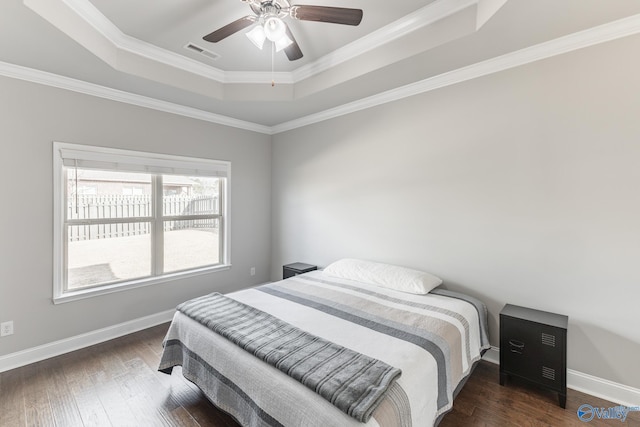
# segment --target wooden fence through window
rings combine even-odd
[[[76,208],[76,197],[70,197],[67,209],[67,216],[69,220],[141,218],[152,216],[152,195],[78,195]],[[122,237],[150,234],[151,224],[148,220],[141,222],[130,222],[84,225],[70,225],[68,235],[70,241],[76,241]],[[164,196],[163,201],[163,216],[172,216],[208,214],[219,214],[218,196]],[[218,218],[187,220],[164,221],[164,231],[191,229],[218,229]]]

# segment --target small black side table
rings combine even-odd
[[[296,263],[288,264],[283,266],[283,280],[300,274],[306,273],[310,271],[317,270],[317,266],[298,262]]]
[[[507,378],[512,375],[526,380],[544,388],[557,392],[559,396],[559,404],[562,408],[566,408],[567,337],[568,317],[563,315],[507,304],[500,313],[500,384],[504,385]]]

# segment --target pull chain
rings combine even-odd
[[[273,88],[275,86],[274,71],[274,63],[275,47],[275,43],[271,43],[272,47],[271,52],[271,70],[272,80],[271,84]]]

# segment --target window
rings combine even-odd
[[[163,282],[169,279],[218,270],[229,267],[228,244],[228,189],[230,166],[228,162],[135,152],[54,142],[54,219],[55,223],[54,244],[54,302],[62,302],[104,293]]]

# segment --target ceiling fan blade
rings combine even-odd
[[[253,24],[256,20],[256,16],[246,16],[239,19],[203,37],[204,40],[209,42],[216,43],[237,32]]]
[[[303,54],[289,27],[290,26],[286,25],[286,35],[294,42],[290,45],[284,49],[286,55],[290,61],[294,61],[299,59],[303,57]]]
[[[360,9],[356,9],[333,7],[319,6],[299,5],[295,5],[290,7],[290,14],[294,19],[310,21],[314,21],[350,25],[356,26],[360,24],[363,16],[363,11]]]

